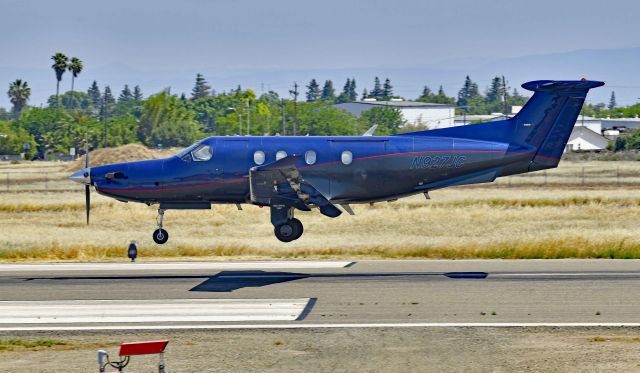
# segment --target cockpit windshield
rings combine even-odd
[[[213,149],[210,145],[198,142],[180,151],[176,156],[183,160],[188,162],[192,161],[199,162],[203,161],[207,161],[211,159],[213,154]]]

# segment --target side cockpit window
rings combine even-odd
[[[203,144],[198,147],[191,152],[191,155],[193,159],[193,161],[207,161],[211,159],[213,154],[213,150],[211,146],[206,144]]]
[[[207,161],[211,159],[213,155],[213,149],[211,145],[199,143],[196,143],[184,149],[175,155],[186,162],[197,161],[195,162]]]

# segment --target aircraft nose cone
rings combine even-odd
[[[88,175],[85,170],[81,170],[72,174],[69,178],[71,180],[78,183],[83,184],[88,184],[90,183],[90,179]]]

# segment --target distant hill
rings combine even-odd
[[[400,66],[332,69],[298,69],[292,68],[253,70],[191,70],[180,67],[170,71],[150,70],[140,66],[132,67],[125,65],[93,66],[89,64],[76,82],[77,89],[85,90],[93,80],[97,80],[101,88],[109,84],[116,96],[125,84],[141,86],[145,95],[157,92],[166,87],[172,87],[172,93],[190,93],[197,72],[203,73],[215,90],[220,91],[232,89],[239,84],[244,88],[252,88],[259,94],[263,91],[273,90],[288,97],[288,91],[293,81],[298,81],[304,91],[304,86],[312,77],[320,80],[331,79],[339,92],[347,77],[355,77],[357,82],[357,93],[361,93],[364,88],[371,89],[374,76],[391,79],[395,93],[411,99],[417,97],[426,83],[435,91],[441,83],[448,95],[455,97],[467,74],[484,90],[494,75],[505,75],[511,86],[518,88],[524,82],[537,79],[578,79],[582,77],[606,81],[608,86],[592,91],[589,95],[589,102],[607,102],[613,89],[616,93],[617,101],[621,106],[636,103],[640,97],[640,75],[638,69],[640,58],[640,47],[631,49],[579,50],[564,53],[531,55],[514,58],[495,58],[488,56],[444,61],[435,65],[413,66]],[[10,107],[6,92],[9,82],[17,78],[26,79],[32,88],[32,105],[45,104],[48,96],[56,91],[54,73],[48,67],[50,61],[42,61],[47,68],[37,69],[25,69],[13,67],[0,67],[0,107]],[[66,75],[60,87],[64,92],[70,84]]]

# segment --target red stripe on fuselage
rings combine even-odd
[[[112,193],[117,192],[139,192],[143,193],[148,192],[161,192],[166,191],[190,189],[209,186],[216,186],[220,185],[244,182],[249,176],[244,176],[240,179],[227,180],[209,183],[197,184],[158,189],[119,189],[96,187],[99,190]],[[532,152],[506,152],[499,150],[426,150],[424,151],[400,152],[376,155],[354,158],[354,160],[361,160],[378,158],[392,156],[431,153],[495,153],[516,154],[520,155],[529,154],[535,154]],[[304,169],[341,163],[341,161],[337,160],[335,161],[321,163],[300,167],[300,169]],[[536,156],[557,160],[559,160],[559,158],[545,156],[539,154]]]

